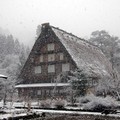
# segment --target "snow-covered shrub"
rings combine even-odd
[[[67,101],[63,99],[55,99],[57,100],[53,100],[52,103],[53,107],[58,108],[56,109],[61,109],[65,107],[67,105]]]
[[[40,106],[44,108],[51,108],[52,102],[50,99],[46,99],[48,100],[44,100],[40,101]]]
[[[100,112],[104,110],[105,109],[112,109],[116,108],[118,104],[117,104],[116,100],[109,96],[108,96],[104,98],[102,97],[95,97],[89,102],[83,105],[83,109],[85,110],[98,111]]]
[[[89,95],[82,97],[79,98],[79,102],[80,104],[84,104],[92,101],[95,97],[93,94],[89,94]]]

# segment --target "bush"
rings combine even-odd
[[[43,108],[51,108],[51,103],[52,103],[50,99],[46,99],[48,100],[44,100],[40,101],[40,106]]]
[[[52,108],[63,109],[66,105],[67,104],[66,100],[62,99],[56,99],[50,100],[52,99],[46,99],[48,100],[44,100],[40,101],[40,106],[43,108]]]
[[[101,112],[106,109],[112,109],[116,108],[118,104],[117,103],[113,98],[108,96],[104,98],[102,97],[95,97],[94,95],[94,99],[91,99],[93,100],[83,105],[83,109],[86,110],[94,111]]]
[[[89,94],[89,95],[82,97],[79,98],[79,102],[80,104],[84,104],[90,102],[94,99],[95,99],[95,96],[93,94]]]
[[[53,100],[53,105],[52,103],[53,107],[54,107],[58,109],[62,109],[67,105],[67,101],[63,99],[55,99],[57,100]]]

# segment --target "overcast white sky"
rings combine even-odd
[[[38,24],[42,24],[43,23],[48,22],[53,26],[58,27],[66,31],[74,34],[82,38],[88,38],[93,31],[97,30],[101,30],[103,29],[107,31],[112,35],[116,35],[116,36],[120,37],[120,0],[0,0],[0,27],[5,28],[3,29],[8,29],[11,33],[12,34],[19,39],[19,41],[23,42],[26,44],[32,44],[35,39],[36,29]]]

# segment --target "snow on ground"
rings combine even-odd
[[[71,114],[86,115],[98,115],[105,116],[103,114],[96,112],[86,112],[76,111],[72,111],[58,110],[52,110],[38,109],[31,109],[31,112],[34,113],[41,114],[42,112],[46,113],[57,114]],[[0,119],[11,117],[20,116],[26,116],[27,114],[26,110],[22,109],[13,109],[11,110],[11,114],[9,113],[4,115],[0,115]],[[120,114],[109,114],[108,116],[120,117]],[[24,113],[17,114],[16,115],[17,111],[20,111],[18,112],[22,111]]]
[[[100,113],[94,112],[96,113],[90,112],[86,112],[76,111],[72,111],[58,110],[51,110],[37,109],[33,109],[33,112],[41,112],[50,113],[54,113],[67,114],[88,114],[101,115],[101,113]]]
[[[0,115],[0,119],[6,118],[6,119],[10,117],[21,116],[26,116],[27,114],[26,113],[16,114],[9,113],[7,114],[2,114]]]
[[[26,116],[28,112],[27,113],[27,109],[16,109],[15,106],[18,107],[23,107],[25,106],[25,102],[15,102],[11,108],[11,104],[9,101],[4,109],[0,109],[6,112],[8,114],[0,114],[0,119],[11,117],[20,116]],[[76,111],[72,111],[58,110],[53,110],[39,109],[31,109],[31,112],[34,113],[41,114],[42,112],[54,114],[76,114],[80,115],[80,114],[95,115],[99,115],[104,116],[104,115],[98,112],[88,112]],[[119,116],[120,118],[120,113],[116,114],[110,114],[107,116],[113,116],[117,117]],[[36,107],[37,106],[37,102],[33,102],[32,105],[32,107]],[[0,103],[0,107],[3,107],[3,105],[1,101]],[[74,110],[78,108],[75,107],[74,109],[72,106],[72,110],[73,108]],[[71,109],[71,107],[67,107],[65,108]]]

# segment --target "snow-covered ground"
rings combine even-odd
[[[103,114],[96,112],[92,113],[94,112],[86,112],[76,111],[72,111],[58,110],[52,110],[38,109],[32,109],[31,112],[34,113],[41,114],[42,112],[46,113],[57,114],[75,114],[82,115],[80,114],[87,115],[96,115],[94,116],[98,115],[105,116]],[[0,119],[11,117],[20,116],[26,116],[27,114],[26,110],[22,109],[12,109],[11,111],[7,110],[6,109],[7,114],[0,115]],[[108,116],[120,117],[120,114],[109,114]]]
[[[26,103],[24,102],[16,102],[13,104],[12,104],[9,102],[8,102],[5,107],[5,108],[0,109],[6,112],[6,114],[0,114],[0,119],[11,117],[20,116],[26,116],[28,114],[27,109],[17,109],[14,107],[22,107],[26,106]],[[57,114],[80,114],[95,115],[102,115],[103,117],[103,114],[96,112],[88,112],[74,111],[57,110],[53,110],[39,109],[33,109],[34,107],[38,106],[38,103],[37,102],[33,102],[32,105],[33,108],[31,110],[32,114],[33,113],[41,114],[42,112],[49,113],[54,114],[52,113]],[[119,116],[120,118],[120,113],[116,114],[109,114],[109,116],[114,116],[118,117]],[[1,100],[0,105],[0,107],[3,107],[3,103]],[[76,109],[78,108],[68,107],[66,108],[71,109]]]
[[[10,117],[21,116],[26,116],[28,114],[24,113],[18,114],[9,113],[7,114],[2,114],[0,115],[0,119],[2,119],[6,118],[6,119]]]

